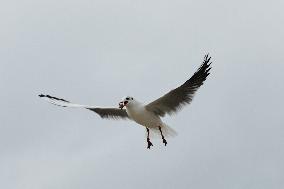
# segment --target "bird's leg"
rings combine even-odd
[[[166,147],[167,143],[166,139],[165,139],[160,126],[159,125],[159,130],[161,134],[163,142],[165,145]]]
[[[146,128],[147,132],[147,142],[148,144],[147,149],[150,149],[151,145],[152,147],[153,145],[150,140],[149,133],[149,128]]]

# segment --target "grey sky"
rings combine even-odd
[[[284,56],[283,52],[284,28],[283,1],[278,0],[266,1],[201,0],[197,1],[181,0],[170,1],[166,0],[143,1],[131,0],[48,0],[11,0],[0,2],[0,92],[1,101],[0,118],[0,188],[13,189],[49,189],[134,188],[229,189],[249,188],[258,189],[264,188],[277,189],[284,187],[284,151],[283,84]],[[164,147],[159,139],[153,140],[154,146],[150,151],[146,149],[145,133],[144,128],[132,122],[122,121],[102,120],[95,114],[84,110],[59,108],[46,103],[36,96],[40,93],[47,93],[79,103],[103,106],[117,106],[122,97],[130,94],[143,102],[149,102],[182,83],[190,77],[202,62],[203,56],[208,52],[212,55],[213,65],[212,74],[198,92],[192,104],[173,117],[165,117],[165,121],[180,134],[175,138],[168,140],[169,146]]]

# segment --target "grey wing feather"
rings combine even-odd
[[[75,104],[68,101],[64,99],[55,97],[53,96],[40,94],[39,97],[40,97],[52,104],[63,107],[83,108],[90,110],[98,114],[101,118],[120,119],[124,119],[128,118],[130,119],[125,109],[111,108],[101,108],[85,105]]]
[[[86,108],[88,109],[95,112],[100,115],[101,118],[105,118],[118,119],[126,119],[128,118],[129,120],[129,117],[125,109],[111,108]]]
[[[163,96],[156,100],[146,105],[146,109],[154,113],[159,116],[165,116],[165,114],[169,114],[170,115],[176,112],[181,109],[181,108],[187,104],[190,104],[193,99],[195,93],[198,89],[203,83],[206,79],[209,74],[211,67],[210,68],[211,62],[210,63],[211,56],[210,58],[208,54],[204,57],[204,60],[202,64],[199,68],[189,80],[187,80],[184,84],[177,88],[172,90]]]

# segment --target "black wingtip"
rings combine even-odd
[[[209,55],[209,53],[208,53],[204,56],[204,61],[202,62],[208,64],[209,62],[209,66],[212,62],[210,62],[211,58]]]
[[[40,94],[40,95],[37,96],[41,97],[45,97],[50,99],[57,100],[65,102],[69,102],[68,103],[70,102],[64,99],[60,98],[58,98],[53,96]]]

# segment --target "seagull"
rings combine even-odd
[[[68,101],[64,99],[42,94],[38,95],[52,104],[63,107],[84,108],[92,111],[98,114],[101,118],[116,119],[127,119],[132,120],[146,128],[147,136],[147,149],[150,149],[153,145],[150,139],[150,130],[161,135],[162,140],[164,145],[168,145],[165,136],[175,136],[177,133],[160,119],[166,115],[172,115],[182,109],[186,105],[191,103],[196,92],[204,82],[209,74],[211,68],[210,66],[212,62],[210,62],[211,57],[207,54],[204,58],[203,62],[193,76],[180,86],[170,91],[166,94],[150,103],[145,105],[133,97],[129,96],[125,97],[119,104],[119,108],[103,108],[94,106],[75,104]]]

